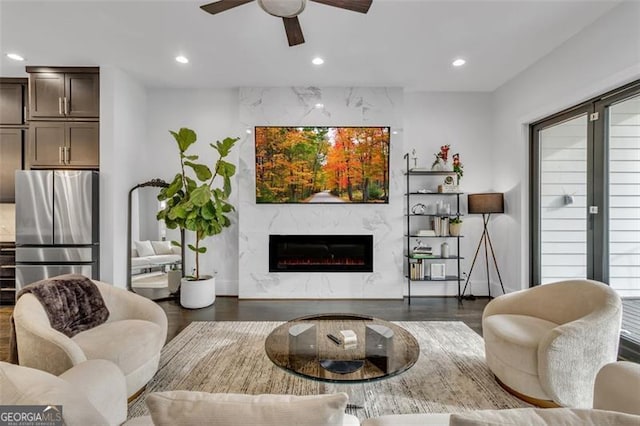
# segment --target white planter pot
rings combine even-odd
[[[461,232],[462,223],[450,223],[449,226],[449,232],[451,236],[459,236]]]
[[[197,309],[206,307],[212,305],[215,300],[215,277],[207,276],[202,276],[205,278],[198,281],[192,281],[182,277],[180,296],[180,303],[182,307],[190,309]]]

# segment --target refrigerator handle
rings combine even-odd
[[[58,103],[59,111],[59,115],[63,115],[63,109],[62,104],[63,102],[62,97],[59,97]]]

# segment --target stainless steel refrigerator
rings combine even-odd
[[[67,170],[47,170],[35,171],[16,171],[16,290],[19,291],[24,286],[39,280],[67,273],[77,273],[97,279],[99,275],[99,242],[98,173],[93,171]]]

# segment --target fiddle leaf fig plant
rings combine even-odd
[[[188,248],[195,253],[195,274],[191,279],[200,280],[200,268],[199,255],[205,253],[208,249],[200,243],[207,237],[220,234],[225,227],[229,227],[231,223],[227,214],[236,209],[227,200],[232,191],[231,184],[231,177],[236,173],[236,166],[224,160],[230,153],[234,145],[240,139],[227,137],[222,141],[208,144],[218,153],[218,158],[212,168],[205,164],[198,163],[199,155],[187,155],[188,150],[197,140],[197,134],[189,128],[181,128],[178,132],[170,131],[178,146],[181,169],[176,175],[168,187],[161,189],[157,200],[166,202],[166,206],[157,213],[157,220],[163,220],[169,229],[178,229],[191,231],[195,233],[195,244],[188,244]],[[180,242],[172,241],[173,245],[180,246]],[[222,186],[220,186],[218,177],[222,179]]]

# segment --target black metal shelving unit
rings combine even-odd
[[[411,304],[411,292],[412,282],[446,282],[457,281],[457,296],[459,301],[461,301],[461,281],[463,281],[461,268],[460,241],[463,235],[451,236],[428,236],[412,234],[412,220],[418,219],[427,220],[437,217],[447,218],[463,216],[460,211],[460,197],[465,194],[458,192],[452,193],[430,192],[411,192],[411,179],[417,177],[439,177],[454,176],[457,174],[452,171],[435,171],[411,170],[409,164],[409,153],[404,156],[406,160],[406,190],[405,194],[406,208],[405,214],[406,224],[406,231],[404,236],[406,241],[406,252],[404,256],[406,261],[406,274],[408,290],[408,304]],[[419,257],[412,257],[411,242],[411,238],[438,239],[456,239],[456,254],[445,258],[439,256]],[[411,266],[412,260],[419,260],[424,264],[430,261],[456,261],[457,271],[457,275],[445,275],[445,279],[433,279],[429,278],[411,279]],[[455,211],[451,211],[450,214],[420,214],[412,213],[412,199],[421,197],[434,197],[451,198],[455,197],[456,203]]]

